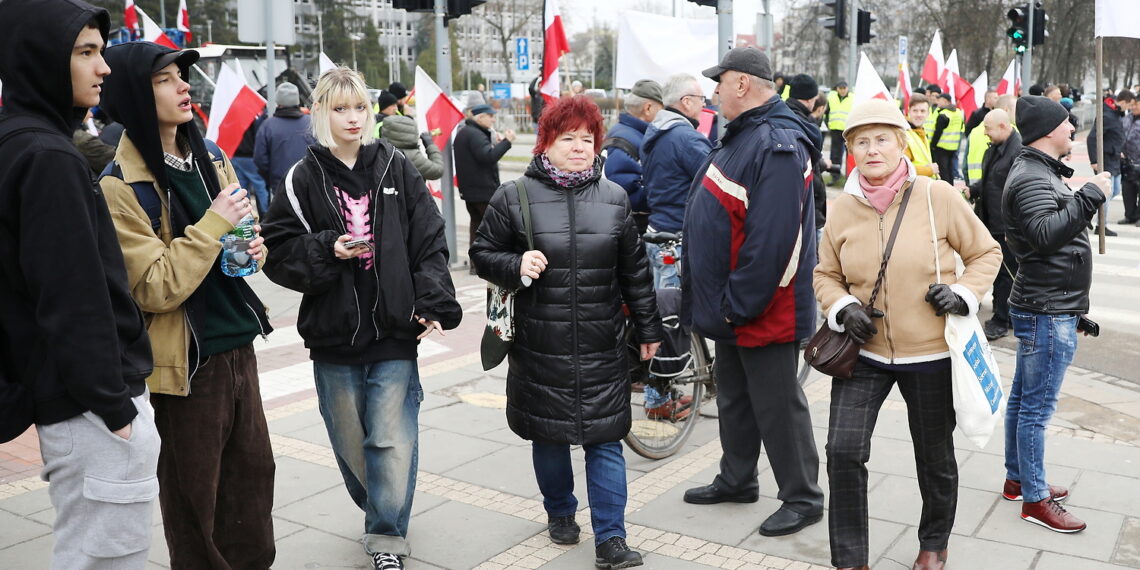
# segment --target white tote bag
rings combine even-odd
[[[985,448],[992,434],[995,424],[1004,417],[1006,401],[996,360],[977,317],[946,314],[945,338],[951,355],[953,399],[957,426],[965,437],[979,448]],[[935,260],[936,283],[941,283],[941,277],[937,235],[931,197],[931,187],[928,185],[928,207]]]

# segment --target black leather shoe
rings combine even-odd
[[[684,494],[683,500],[687,503],[694,504],[716,504],[724,502],[753,503],[758,500],[758,492],[730,493],[722,490],[714,484],[710,484],[705,486],[688,489]]]
[[[1138,220],[1125,217],[1118,221],[1117,224],[1124,225],[1131,225],[1136,224]]]
[[[1106,227],[1104,229],[1104,233],[1106,237],[1115,237],[1119,235],[1114,231]],[[1093,234],[1099,233],[1100,228],[1098,226],[1093,229]]]
[[[987,320],[983,325],[983,330],[987,339],[991,341],[996,340],[1005,336],[1008,334],[1008,326],[993,320]]]
[[[596,554],[595,567],[602,569],[616,569],[641,566],[643,562],[641,554],[630,549],[622,537],[614,536],[596,547]]]
[[[803,515],[786,507],[782,507],[764,521],[759,528],[759,534],[766,536],[781,536],[795,533],[812,524],[819,522],[822,518],[822,512],[812,515]]]
[[[580,526],[576,523],[574,515],[565,515],[567,516],[551,517],[548,518],[548,529],[551,541],[556,544],[570,545],[579,543],[580,530]]]

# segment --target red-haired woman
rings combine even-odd
[[[649,266],[625,190],[601,177],[601,162],[597,155],[604,133],[600,111],[588,97],[573,97],[558,100],[541,114],[534,158],[521,181],[529,198],[535,250],[528,250],[516,183],[506,182],[493,196],[469,253],[479,276],[498,285],[519,290],[515,300],[515,341],[508,354],[507,419],[513,432],[532,442],[534,469],[547,512],[551,540],[560,544],[577,544],[580,531],[574,517],[577,508],[569,445],[581,445],[585,451],[587,488],[599,568],[623,568],[642,564],[641,556],[625,545],[624,510],[627,502],[625,465],[620,441],[631,427],[629,369],[624,341],[625,319],[621,303],[628,305],[643,361],[654,355],[662,336]]]

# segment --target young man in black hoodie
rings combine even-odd
[[[87,162],[72,144],[71,135],[90,107],[100,103],[100,86],[110,71],[102,56],[110,22],[108,12],[77,0],[5,0],[0,3],[0,37],[6,38],[0,61],[4,108],[0,115],[0,340],[0,374],[30,387],[49,495],[56,512],[52,568],[144,568],[149,548],[159,444],[144,380],[153,367],[142,315],[130,297],[126,272],[106,202],[93,182]]]
[[[156,366],[148,381],[162,443],[158,472],[165,534],[172,568],[269,568],[275,557],[272,516],[274,464],[260,393],[253,339],[271,331],[262,303],[242,278],[227,276],[220,268],[221,239],[253,208],[245,190],[240,189],[232,166],[215,146],[211,153],[194,123],[187,80],[189,66],[198,60],[198,52],[173,50],[148,42],[131,42],[110,47],[105,54],[113,73],[104,84],[103,109],[126,127],[116,154],[117,169],[100,178],[124,255],[133,296],[147,316]],[[251,240],[247,253],[258,262],[265,257],[262,238]]]

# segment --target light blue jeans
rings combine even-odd
[[[646,251],[653,272],[654,288],[659,289],[668,287],[677,288],[681,288],[681,283],[676,264],[664,265],[660,253],[661,249],[657,244],[645,243]],[[675,254],[678,262],[682,255],[682,246],[677,246]]]
[[[1009,314],[1014,334],[1018,341],[1015,373],[1008,400],[1005,424],[1005,464],[1008,480],[1020,481],[1025,502],[1037,502],[1050,497],[1044,466],[1044,440],[1045,430],[1056,408],[1059,393],[1066,371],[1074,356],[1077,344],[1077,315],[1031,313],[1010,307]]]
[[[319,405],[340,471],[350,496],[365,513],[365,530],[362,541],[368,554],[379,552],[409,556],[410,547],[406,539],[418,468],[418,415],[423,396],[416,360],[389,360],[360,365],[342,365],[314,362],[314,368]]]
[[[267,188],[267,183],[260,175],[252,157],[232,157],[231,162],[242,186],[255,197],[259,212],[263,216],[268,209],[270,203],[272,190]]]

